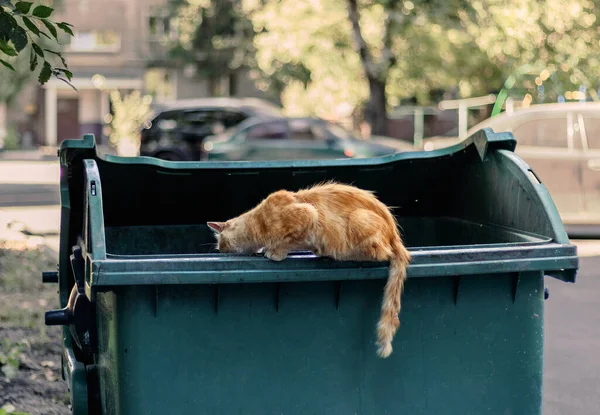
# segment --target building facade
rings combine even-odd
[[[106,126],[110,119],[111,108],[108,93],[115,88],[124,93],[134,90],[141,90],[154,96],[154,103],[169,100],[206,97],[214,94],[257,97],[264,98],[264,93],[256,88],[246,72],[241,71],[233,78],[227,76],[217,82],[199,79],[191,67],[182,68],[172,67],[166,58],[166,41],[176,35],[166,9],[168,0],[105,0],[101,2],[88,0],[64,0],[62,5],[52,17],[57,21],[65,21],[73,24],[74,37],[64,37],[64,56],[74,76],[72,82],[77,91],[58,79],[53,78],[36,93],[29,93],[36,101],[34,116],[29,123],[37,145],[57,146],[64,139],[80,137],[87,133],[94,133],[100,143],[107,143]]]

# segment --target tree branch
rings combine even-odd
[[[392,9],[387,11],[386,17],[384,22],[384,26],[383,47],[381,57],[381,67],[383,71],[386,71],[395,64],[396,60],[392,50],[393,36],[392,24],[394,23],[394,10]]]
[[[357,0],[348,0],[348,15],[352,25],[353,43],[354,48],[361,58],[361,62],[365,71],[367,76],[372,78],[376,78],[378,74],[374,64],[373,59],[368,49],[368,47],[362,35],[359,19],[360,19],[359,14]]]

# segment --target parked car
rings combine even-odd
[[[191,160],[199,160],[202,152],[202,142],[207,136],[221,132],[236,125],[250,117],[268,117],[281,116],[280,108],[266,101],[252,98],[203,98],[205,99],[182,100],[171,103],[158,108],[140,132],[140,155],[176,161]]]
[[[517,140],[516,154],[525,160],[548,189],[564,222],[569,225],[568,229],[575,229],[572,225],[600,225],[600,103],[586,102],[584,103],[562,103],[534,105],[527,108],[520,108],[508,113],[503,113],[483,121],[468,131],[468,136],[483,128],[491,128],[494,132],[511,131]],[[425,149],[430,150],[451,145],[459,140],[436,139],[438,140],[425,140]]]
[[[395,153],[397,149],[357,138],[341,126],[318,118],[285,118],[263,119],[251,118],[221,134],[207,139],[204,144],[204,160],[226,160],[230,161],[251,160],[284,160],[371,157],[381,156]]]

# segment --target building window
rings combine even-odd
[[[65,51],[72,52],[116,52],[120,50],[121,46],[121,38],[120,34],[113,31],[83,31],[77,32],[70,38]]]
[[[150,41],[158,41],[173,40],[177,37],[177,33],[171,19],[167,11],[158,10],[148,16],[147,22],[148,32],[148,37]]]

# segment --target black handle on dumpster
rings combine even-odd
[[[46,271],[42,272],[42,282],[45,283],[58,283],[59,279],[59,275],[57,271]]]
[[[66,308],[56,310],[52,310],[45,312],[45,325],[49,326],[62,325],[67,325],[71,323],[72,317],[71,313],[68,307],[64,307]]]
[[[81,247],[75,245],[70,259],[75,281],[65,308],[56,310],[50,310],[45,313],[45,324],[49,326],[54,325],[59,325],[68,326],[75,343],[80,349],[85,356],[91,356],[95,348],[94,312],[93,307],[85,292],[84,272],[85,260],[83,256]]]

